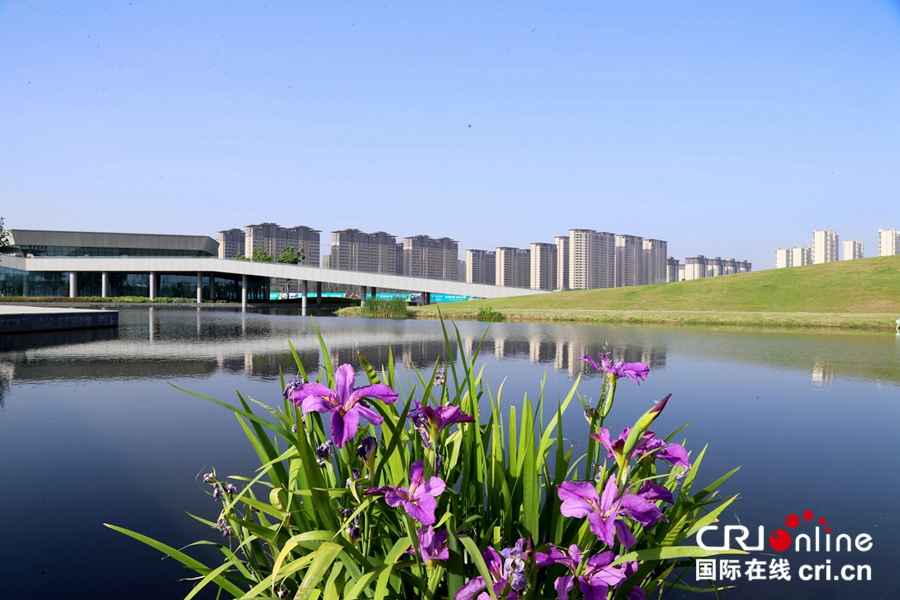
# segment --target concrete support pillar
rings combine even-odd
[[[377,295],[376,287],[372,285],[371,290],[371,295],[372,299],[376,299]]]
[[[197,271],[197,281],[196,300],[198,304],[202,304],[202,298],[203,294],[202,285],[203,281],[202,272]]]
[[[305,317],[307,314],[307,305],[308,301],[309,285],[308,281],[304,280],[301,283],[301,315]]]
[[[216,300],[216,288],[215,273],[209,273],[210,285],[209,298],[212,302]]]
[[[360,305],[361,307],[365,306],[366,302],[366,298],[367,288],[366,286],[361,286],[361,301]]]
[[[247,275],[242,275],[242,286],[241,293],[242,301],[241,299],[242,305],[242,311],[246,313],[247,307],[247,300],[248,294],[247,296],[248,279]]]
[[[322,302],[322,282],[318,281],[320,282],[316,282],[316,296],[317,294],[316,303],[317,305],[321,306]]]
[[[69,272],[69,298],[76,298],[78,294],[77,293],[77,272]]]
[[[431,303],[431,293],[429,292],[425,292],[424,295],[424,304],[426,305],[430,305]]]
[[[149,276],[149,296],[150,300],[155,300],[157,296],[158,273],[152,271]]]
[[[109,294],[109,272],[102,272],[101,277],[101,297],[106,298]]]

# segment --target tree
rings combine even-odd
[[[4,250],[10,246],[10,241],[11,237],[9,231],[5,229],[4,224],[4,218],[0,216],[0,251]]]
[[[302,249],[297,249],[292,246],[285,246],[281,252],[276,262],[291,264],[297,264],[301,262],[305,259],[305,251]]]
[[[252,255],[250,260],[257,262],[274,262],[274,258],[273,255],[266,253],[264,245],[258,245],[254,247]]]

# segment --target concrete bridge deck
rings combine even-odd
[[[212,274],[230,277],[247,277],[282,278],[304,282],[342,284],[369,288],[456,295],[484,298],[496,298],[547,293],[547,290],[508,287],[386,274],[325,269],[311,266],[221,259],[216,258],[162,257],[29,257],[1,256],[0,265],[10,268],[33,272],[70,272],[129,273],[157,273]]]

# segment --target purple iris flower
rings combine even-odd
[[[679,444],[668,443],[655,437],[655,433],[651,431],[646,431],[637,442],[632,452],[634,456],[640,457],[649,453],[653,456],[661,459],[674,466],[690,467],[690,461],[686,449]],[[611,436],[609,431],[601,427],[598,433],[590,434],[591,438],[601,443],[606,449],[608,453],[608,458],[615,458],[621,455],[630,432],[631,428],[627,426],[615,441],[611,440]]]
[[[586,600],[605,600],[609,595],[609,588],[616,587],[629,578],[632,564],[636,570],[636,563],[628,563],[612,566],[617,556],[613,553],[608,551],[588,557],[581,573],[578,577],[578,584]],[[569,600],[569,594],[575,587],[575,574],[584,559],[584,553],[573,543],[566,552],[552,546],[549,554],[537,553],[537,567],[547,567],[554,564],[563,565],[572,573],[558,578],[554,584],[557,600]],[[629,594],[629,600],[633,597]]]
[[[649,366],[641,362],[631,363],[620,362],[613,364],[609,355],[605,353],[599,353],[600,363],[598,363],[588,356],[582,356],[581,359],[590,364],[597,369],[613,375],[617,378],[627,377],[634,382],[640,384],[640,380],[645,380],[649,373]]]
[[[418,400],[414,399],[415,408],[409,411],[408,417],[413,424],[420,433],[426,446],[431,448],[431,441],[439,436],[443,429],[454,423],[470,423],[475,421],[473,417],[461,411],[460,406],[448,406],[440,405],[435,408],[424,406]]]
[[[303,383],[300,379],[294,378],[287,383],[283,392],[283,396],[285,399],[289,399],[291,394],[299,387],[303,385]]]
[[[663,486],[652,481],[648,480],[644,481],[637,495],[649,501],[661,500],[670,504],[674,504],[674,499],[670,490]]]
[[[449,550],[447,546],[447,529],[437,532],[430,525],[427,529],[420,529],[417,531],[420,555],[423,561],[428,562],[438,560],[444,561],[449,559]]]
[[[613,547],[616,537],[627,550],[637,541],[622,517],[626,517],[646,527],[653,526],[660,518],[665,519],[660,509],[654,503],[639,495],[620,492],[613,477],[609,477],[601,498],[592,482],[564,482],[559,485],[558,492],[559,498],[563,501],[560,510],[563,516],[582,518],[587,517],[592,532],[609,547]]]
[[[377,398],[387,404],[395,402],[398,396],[397,392],[385,384],[377,384],[354,388],[354,371],[350,364],[342,364],[335,373],[335,390],[331,389],[321,383],[313,382],[298,386],[290,395],[290,400],[300,407],[304,413],[312,411],[323,413],[331,413],[331,430],[335,445],[341,448],[354,437],[358,429],[360,417],[364,417],[371,423],[377,425],[383,421],[382,417],[363,404],[363,398]]]
[[[691,464],[687,451],[681,444],[669,443],[651,436],[651,437],[643,446],[639,454],[646,454],[651,453],[653,457],[658,458],[674,466],[690,468]],[[653,434],[652,431],[647,433]]]
[[[356,452],[356,456],[368,461],[377,447],[377,440],[371,436],[366,436],[361,442],[357,448]]]
[[[506,597],[510,600],[519,600],[521,593],[528,587],[525,572],[529,558],[534,554],[532,542],[521,537],[514,547],[503,549],[499,555],[490,545],[482,555],[492,579],[491,587],[496,597],[501,597],[506,591]],[[454,600],[489,600],[490,596],[486,590],[487,586],[483,577],[479,576],[467,582],[454,596]]]
[[[410,470],[410,484],[408,488],[385,486],[374,488],[367,490],[366,494],[384,493],[387,504],[393,507],[402,505],[407,514],[424,525],[432,525],[435,521],[436,498],[445,490],[445,482],[437,477],[432,477],[425,483],[424,478],[424,472],[422,460],[412,463]]]

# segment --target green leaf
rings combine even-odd
[[[324,542],[315,553],[315,557],[310,565],[308,570],[301,583],[295,596],[296,600],[306,600],[310,598],[315,588],[322,580],[325,574],[330,568],[338,554],[341,552],[341,546],[331,542]]]
[[[120,527],[105,523],[104,526],[133,538],[147,545],[180,562],[187,567],[204,576],[211,572],[211,569],[202,563],[178,550],[142,534]],[[235,585],[222,576],[218,576],[213,580],[223,589],[235,597],[243,596],[243,592]]]
[[[632,561],[655,561],[682,558],[696,558],[714,556],[724,554],[749,554],[742,550],[731,549],[723,550],[706,550],[698,546],[671,546],[663,547],[649,548],[627,553],[621,556],[612,563],[614,565]]]

